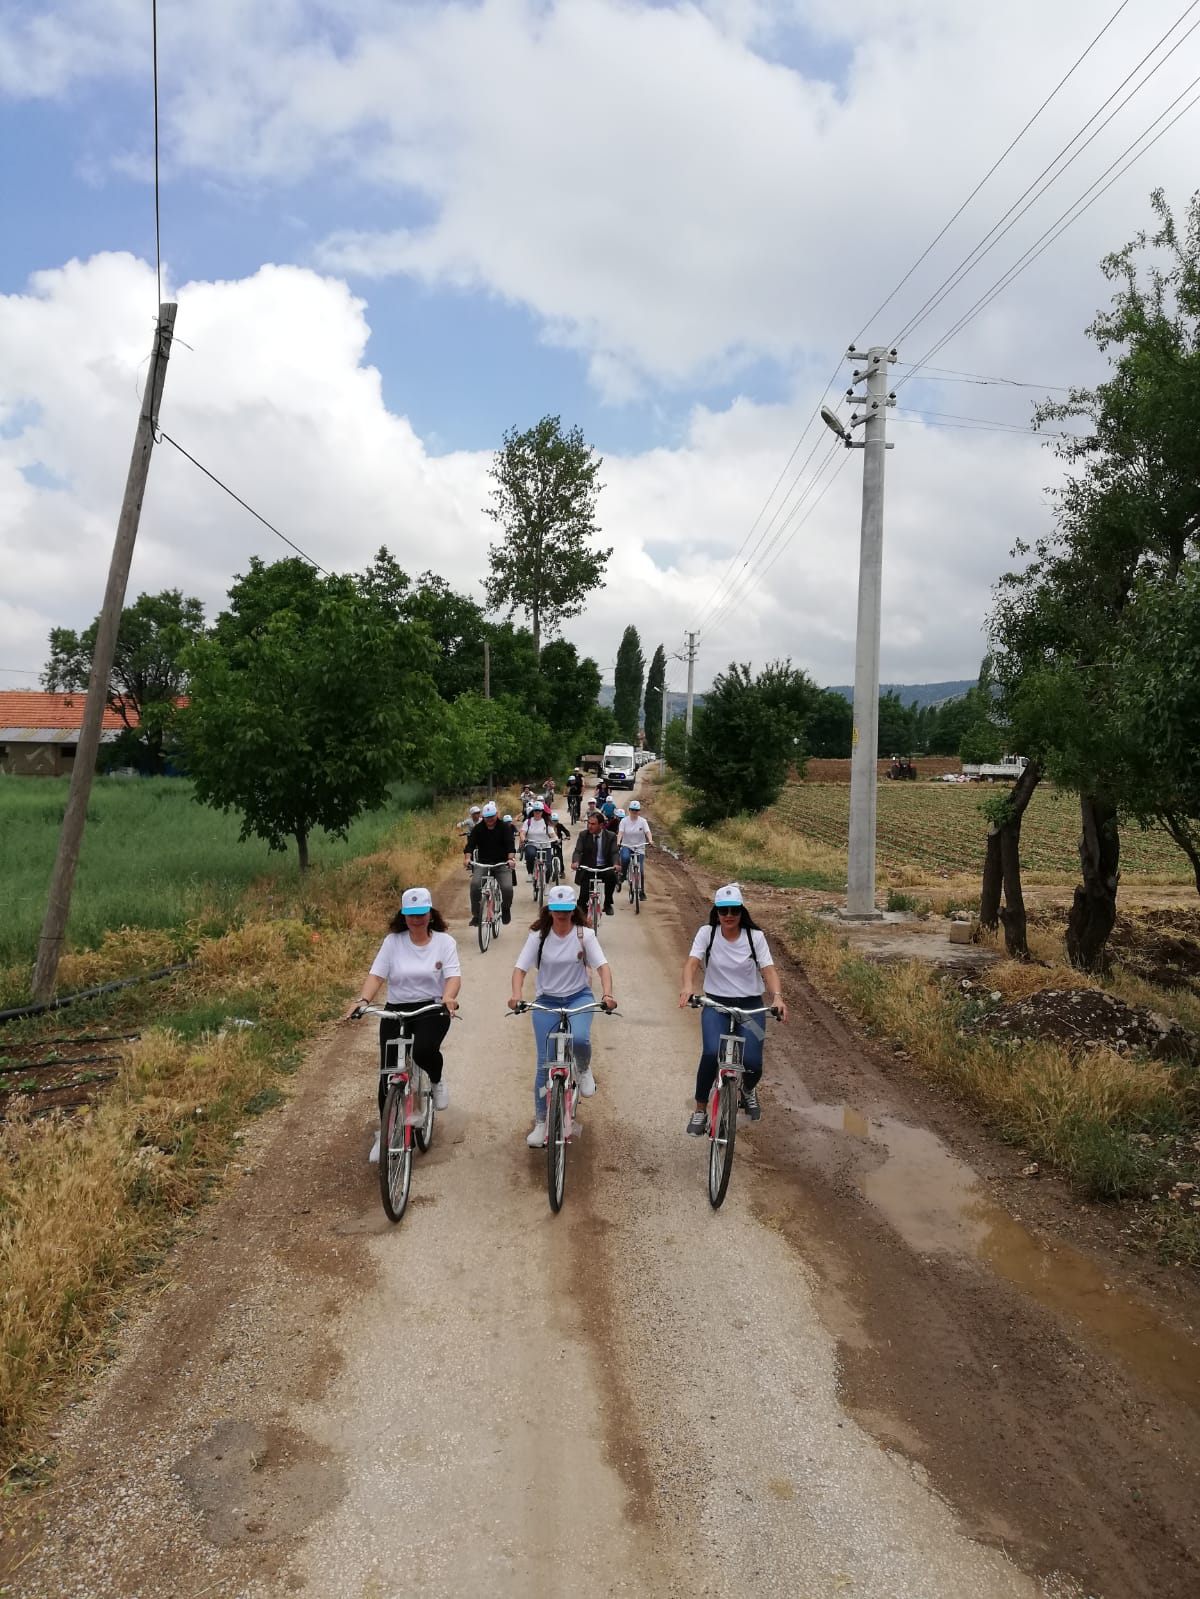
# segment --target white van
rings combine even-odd
[[[636,768],[636,758],[633,746],[627,743],[615,743],[606,746],[602,758],[602,773],[610,788],[626,788],[630,789],[634,787]]]

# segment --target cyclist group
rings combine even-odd
[[[606,795],[599,804],[589,801],[585,826],[571,854],[577,880],[551,886],[514,965],[508,1007],[518,1010],[529,970],[536,970],[536,999],[547,1008],[532,1015],[535,1042],[534,1125],[526,1140],[534,1149],[546,1146],[545,1092],[547,1042],[554,1023],[548,1010],[576,1011],[571,1020],[579,1092],[586,1098],[596,1091],[591,1067],[590,1012],[577,1009],[593,999],[591,973],[600,979],[602,1009],[615,1010],[611,967],[585,913],[593,874],[602,874],[605,914],[613,914],[613,897],[620,874],[630,869],[631,852],[643,852],[653,835],[636,799],[621,813]],[[413,1013],[440,999],[444,1008],[412,1019],[413,1058],[432,1080],[434,1107],[444,1109],[449,1101],[440,1049],[458,1002],[462,975],[457,946],[425,887],[408,888],[358,996],[342,1017],[349,1021],[386,986],[386,1009],[394,1014]],[[698,928],[682,972],[679,1007],[701,992],[718,1005],[749,1011],[766,1004],[784,1022],[788,1013],[767,939],[746,908],[738,883],[718,888],[707,921]],[[547,800],[527,787],[520,828],[492,802],[473,808],[463,852],[466,865],[490,864],[500,884],[503,923],[510,923],[518,849],[523,848],[529,873],[537,848],[556,849],[562,871],[561,840],[569,834]],[[702,1044],[695,1085],[695,1107],[685,1130],[696,1137],[706,1133],[705,1106],[717,1072],[722,1013],[709,1007],[702,1011]],[[762,1029],[751,1027],[745,1036],[741,1104],[750,1121],[760,1117],[757,1088],[763,1067]],[[480,872],[471,871],[471,926],[479,923],[481,891]],[[380,1022],[381,1068],[386,1044],[403,1024],[389,1019]],[[369,1159],[379,1160],[378,1136]]]

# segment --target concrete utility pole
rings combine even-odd
[[[870,921],[881,916],[875,905],[879,674],[885,450],[893,447],[886,440],[886,409],[896,402],[888,387],[888,364],[897,360],[897,351],[874,345],[866,353],[865,364],[853,372],[854,384],[866,379],[866,396],[856,396],[852,386],[846,394],[863,412],[852,416],[850,426],[865,424],[862,444],[853,443],[836,417],[829,424],[842,433],[848,446],[863,448],[864,456],[851,775],[847,918]],[[862,363],[863,354],[851,347],[847,358]]]
[[[486,639],[483,642],[483,696],[486,702],[491,700],[490,673],[490,641]],[[490,800],[494,795],[494,772],[489,771],[487,793]]]
[[[685,734],[689,744],[692,733],[694,701],[694,669],[696,653],[696,632],[688,632],[688,643],[686,656],[687,666],[687,690],[685,722]]]
[[[100,616],[83,717],[34,972],[32,994],[35,1002],[45,1002],[53,997],[97,757],[111,671],[156,430],[177,308],[175,303],[162,303],[146,382]]]

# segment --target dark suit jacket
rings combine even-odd
[[[592,867],[599,865],[606,867],[614,865],[617,853],[615,837],[606,831],[599,835],[594,836],[589,831],[579,834],[572,857],[572,865]],[[603,844],[603,860],[598,862],[597,857],[597,847]]]

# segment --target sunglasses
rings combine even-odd
[[[741,913],[742,907],[717,907],[718,916],[723,917],[740,917]]]

